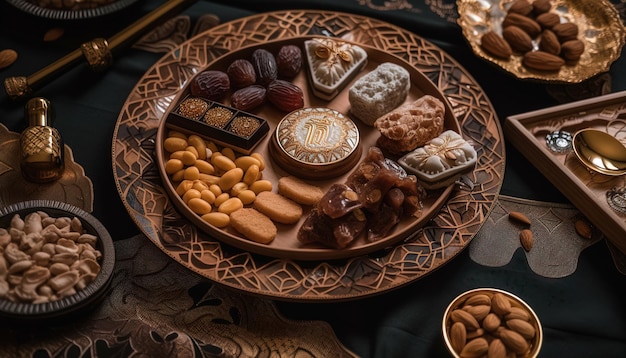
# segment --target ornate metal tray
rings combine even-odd
[[[580,59],[575,65],[565,65],[557,72],[533,71],[523,66],[521,62],[521,55],[514,55],[508,60],[500,59],[491,55],[483,50],[480,45],[480,40],[483,34],[491,30],[501,34],[502,30],[501,25],[508,9],[515,0],[457,0],[457,6],[459,14],[458,23],[461,27],[464,35],[476,55],[485,60],[489,61],[515,76],[522,79],[532,79],[550,82],[571,83],[579,83],[599,73],[608,71],[612,63],[619,58],[626,36],[626,30],[623,26],[618,12],[608,0],[552,0],[552,12],[558,14],[563,21],[572,22],[579,26],[579,39],[585,43],[585,50]]]
[[[160,125],[157,135],[157,162],[166,192],[170,195],[170,199],[182,214],[199,228],[220,241],[250,252],[275,257],[289,258],[297,260],[321,260],[340,259],[367,254],[392,245],[412,235],[436,214],[452,192],[454,184],[449,185],[443,189],[429,191],[422,201],[423,206],[418,217],[405,218],[386,236],[370,243],[363,235],[355,239],[354,243],[343,249],[332,249],[319,244],[301,244],[296,238],[299,227],[308,215],[310,206],[303,206],[304,214],[297,224],[289,225],[278,225],[278,236],[269,244],[258,243],[244,238],[229,229],[221,229],[209,224],[191,210],[177,193],[174,184],[165,171],[165,165],[167,154],[163,148],[170,121],[168,114]],[[411,77],[411,88],[404,103],[410,103],[427,94],[440,99],[445,105],[445,128],[459,133],[459,125],[447,100],[435,85],[419,71],[401,59],[385,52],[365,45],[360,45],[368,55],[366,67],[359,72],[354,80],[374,69],[383,62],[395,63],[407,69]],[[276,186],[280,177],[288,175],[272,158],[268,146],[278,122],[287,114],[267,103],[254,110],[254,114],[266,119],[270,127],[270,133],[255,147],[254,151],[263,155],[267,162],[266,168],[263,172],[263,179],[271,180]],[[304,91],[304,107],[330,108],[351,117],[347,89],[342,91],[330,101],[318,98],[311,93],[306,69],[302,68],[296,77],[289,80]],[[210,64],[207,69],[225,71],[229,64],[240,58],[251,58],[252,51],[260,48],[276,53],[281,46],[286,45],[302,46],[304,41],[320,37],[294,37],[276,41],[272,41],[231,52]],[[364,124],[356,118],[352,118],[360,133],[361,149],[361,159],[367,155],[368,148],[375,145],[379,135],[378,130]],[[312,181],[325,191],[334,183],[344,182],[352,171],[352,169],[341,175]],[[227,97],[222,103],[229,105],[231,100]],[[186,98],[189,91],[185,90],[182,97]]]
[[[112,154],[114,175],[120,196],[129,213],[140,229],[154,244],[176,261],[193,271],[220,284],[250,293],[283,300],[313,301],[354,299],[384,292],[418,280],[451,260],[466,247],[482,225],[495,203],[501,187],[505,164],[505,151],[502,132],[495,111],[477,83],[457,62],[439,48],[416,35],[388,23],[358,15],[310,10],[263,13],[225,23],[196,36],[165,56],[149,69],[130,94],[119,116],[114,132]],[[323,33],[329,32],[340,38],[373,47],[400,57],[420,71],[434,83],[450,102],[464,137],[478,148],[478,164],[469,178],[474,184],[471,189],[459,188],[453,191],[439,212],[414,235],[397,244],[368,255],[330,261],[302,261],[258,255],[224,244],[204,233],[178,212],[163,187],[156,160],[155,139],[161,121],[190,79],[217,58],[243,47],[279,39]]]

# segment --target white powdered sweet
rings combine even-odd
[[[394,109],[404,102],[410,88],[410,75],[408,71],[402,67],[393,63],[385,62],[356,81],[349,90],[349,100],[351,107],[351,111],[355,116],[368,125],[373,125],[376,119]]]

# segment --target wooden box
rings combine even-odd
[[[559,130],[569,132],[572,136],[579,130],[586,128],[594,128],[607,132],[626,144],[626,91],[615,93],[575,102],[507,117],[504,126],[505,137],[579,210],[589,219],[591,223],[607,237],[622,253],[626,253],[626,215],[611,208],[607,202],[606,193],[613,188],[626,186],[626,176],[608,176],[591,171],[584,166],[571,150],[560,154],[549,149],[546,140],[546,135]]]

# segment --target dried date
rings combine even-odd
[[[234,108],[245,111],[249,111],[260,106],[265,102],[266,94],[266,90],[263,86],[257,85],[253,85],[246,87],[242,88],[234,92],[231,97],[231,104]]]
[[[256,75],[254,67],[251,62],[245,59],[237,59],[230,64],[225,72],[228,74],[232,88],[238,89],[252,85],[256,83]]]
[[[191,93],[195,96],[202,97],[210,100],[217,101],[222,99],[230,89],[230,81],[228,76],[225,72],[214,70],[208,70],[202,72],[196,76],[191,84]]]
[[[274,106],[283,111],[288,112],[304,107],[304,95],[302,89],[293,83],[283,80],[274,80],[267,86],[267,98]]]
[[[278,76],[278,69],[275,57],[272,53],[264,49],[258,49],[253,52],[252,57],[252,63],[257,76],[257,83],[261,85],[265,86],[269,85],[272,81],[276,80]]]
[[[276,57],[276,59],[278,70],[278,75],[284,78],[292,78],[296,76],[299,72],[301,68],[302,64],[302,53],[299,47],[294,45],[286,45],[281,47]]]

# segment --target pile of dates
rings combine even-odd
[[[226,71],[214,70],[207,70],[198,74],[191,83],[191,91],[192,95],[206,98],[215,101],[222,101],[232,91],[230,98],[232,107],[243,111],[251,111],[268,101],[281,111],[288,112],[304,107],[304,97],[302,89],[290,81],[300,72],[302,65],[302,51],[297,45],[283,45],[276,55],[267,50],[260,48],[253,51],[250,59],[241,58],[234,61],[227,67]]]
[[[392,160],[385,157],[379,147],[370,147],[366,157],[349,176],[344,184],[333,184],[320,201],[311,211],[298,231],[298,240],[303,243],[320,243],[326,246],[339,249],[346,248],[358,237],[365,232],[370,243],[385,237],[405,216],[418,215],[421,207],[421,198],[426,194],[414,175],[408,175],[402,167]]]

